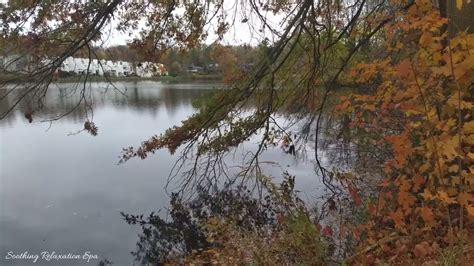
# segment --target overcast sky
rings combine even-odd
[[[227,1],[224,2],[224,9],[227,15],[227,22],[232,25],[228,32],[224,37],[223,43],[236,45],[245,44],[257,45],[259,43],[266,37],[271,41],[275,41],[276,37],[268,28],[262,29],[262,23],[255,12],[250,12],[249,4],[247,0],[241,0]],[[139,29],[131,34],[133,36],[114,30],[117,25],[117,20],[113,20],[108,26],[103,29],[105,35],[103,42],[104,46],[124,45],[131,41],[138,36]],[[280,15],[276,16],[270,12],[266,13],[264,10],[259,10],[266,19],[268,24],[271,25],[274,30],[281,31],[282,27],[280,23],[284,17]],[[216,21],[210,23],[207,27],[208,38],[205,41],[206,44],[211,44],[217,39],[217,35],[214,32]],[[30,26],[27,22],[25,31],[31,30]],[[0,0],[0,3],[6,4],[8,0]],[[178,14],[184,10],[177,9]],[[241,22],[245,19],[247,19],[245,23]]]
[[[232,25],[229,31],[224,37],[223,43],[236,45],[245,44],[257,45],[259,43],[266,37],[272,42],[277,37],[266,28],[261,33],[262,25],[256,14],[249,12],[248,1],[242,0],[240,1],[228,1],[224,2],[224,8],[227,14],[227,22]],[[133,40],[133,38],[138,37],[138,30],[129,36],[114,29],[117,23],[116,21],[112,21],[111,25],[104,30],[111,32],[105,44],[107,46],[124,45]],[[270,12],[266,13],[261,12],[266,18],[268,24],[279,31],[283,28],[279,24],[282,20],[282,15],[276,16]],[[217,24],[211,22],[207,29],[208,33],[208,37],[205,42],[207,45],[213,43],[217,38],[217,36],[212,28]],[[242,22],[245,17],[247,22]]]

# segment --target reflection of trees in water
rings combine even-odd
[[[137,251],[132,253],[136,260],[144,264],[153,263],[163,264],[164,263],[181,261],[193,251],[201,251],[214,246],[218,243],[212,243],[207,240],[206,230],[202,223],[213,217],[220,217],[226,219],[236,219],[236,224],[243,229],[249,230],[275,227],[275,211],[271,205],[263,206],[242,186],[237,189],[228,188],[210,193],[205,188],[198,189],[198,195],[192,202],[183,202],[176,193],[172,195],[170,204],[171,208],[169,213],[171,219],[165,220],[153,213],[146,217],[121,213],[128,224],[141,225],[142,229],[137,246]]]
[[[106,106],[112,106],[118,108],[125,108],[140,112],[148,112],[156,115],[160,107],[164,106],[169,114],[173,115],[178,108],[185,106],[191,106],[191,101],[200,96],[205,89],[195,88],[180,89],[179,86],[174,87],[161,87],[154,85],[150,85],[150,87],[140,86],[136,84],[119,87],[119,91],[110,86],[104,85],[91,84],[86,91],[86,103],[93,109],[99,109]],[[90,112],[84,102],[77,106],[80,99],[80,85],[68,84],[59,84],[59,86],[51,88],[44,97],[41,110],[31,115],[35,122],[42,120],[54,118],[66,113],[69,113],[63,119],[77,123],[81,123],[88,119]],[[15,112],[0,121],[0,123],[13,123],[15,116],[23,116],[32,110],[31,106],[37,103],[27,99],[18,105]],[[0,101],[0,110],[5,111],[11,106],[11,102],[19,96],[24,91],[21,89],[17,89]]]
[[[260,199],[248,188],[242,184],[234,186],[229,183],[225,184],[222,189],[203,187],[197,187],[197,194],[191,201],[185,201],[180,195],[173,193],[171,197],[169,219],[165,219],[154,213],[147,216],[121,213],[127,223],[141,226],[142,231],[139,235],[136,252],[132,252],[136,260],[146,265],[150,263],[161,265],[165,263],[181,263],[194,252],[198,253],[214,248],[218,249],[225,246],[217,238],[210,240],[210,236],[214,234],[210,226],[213,220],[226,221],[233,225],[242,232],[250,233],[258,238],[265,238],[284,231],[286,227],[279,218],[296,214],[309,218],[309,213],[305,208],[304,203],[298,198],[294,189],[295,181],[294,177],[285,173],[283,182],[279,185],[269,189],[267,194]]]
[[[338,172],[351,172],[361,176],[371,176],[368,178],[359,180],[368,180],[377,179],[380,175],[380,166],[391,156],[390,152],[386,150],[386,147],[380,146],[374,141],[379,137],[374,135],[369,135],[352,127],[353,119],[350,115],[333,115],[329,114],[324,117],[321,124],[322,132],[320,136],[320,147],[327,159],[328,165],[338,166]],[[370,191],[369,184],[366,184],[365,188],[367,193]]]
[[[6,90],[0,90],[0,113],[4,113],[7,112],[10,107],[12,103],[11,102],[10,97],[1,98],[4,94],[5,96]],[[4,119],[0,120],[0,124],[11,126],[14,122],[16,118],[16,116],[15,114],[11,114],[11,115],[5,117]]]

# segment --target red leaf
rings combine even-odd
[[[333,235],[333,231],[331,227],[327,226],[323,229],[322,234],[322,235],[328,237]]]
[[[362,204],[362,201],[357,191],[353,187],[350,183],[348,186],[348,189],[351,196],[354,201],[355,205],[358,206]]]

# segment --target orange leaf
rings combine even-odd
[[[421,208],[421,215],[425,223],[425,224],[429,224],[433,222],[434,221],[433,217],[434,217],[432,209],[429,207],[424,206],[424,207]]]
[[[425,189],[423,193],[421,194],[424,199],[426,200],[430,200],[434,199],[434,197],[428,189]]]
[[[407,161],[408,157],[413,153],[413,149],[411,147],[411,143],[409,137],[406,133],[398,135],[386,136],[385,139],[391,144],[394,151],[394,157],[398,164],[397,167],[399,168],[404,165]]]
[[[396,212],[391,212],[389,216],[394,221],[396,229],[397,228],[401,228],[403,224],[403,218],[404,216],[402,211],[399,207]]]
[[[418,191],[423,183],[424,183],[424,179],[423,176],[419,175],[416,175],[413,179],[414,189],[413,187],[414,191]]]
[[[470,205],[471,206],[466,206],[467,211],[470,216],[474,217],[474,206]]]
[[[473,196],[470,194],[466,192],[461,192],[458,197],[459,203],[463,206],[468,205],[469,203],[469,201],[473,201]]]
[[[367,206],[369,212],[373,217],[377,212],[377,206],[373,203],[369,203]]]
[[[409,192],[402,190],[398,192],[398,200],[402,207],[404,211],[409,211],[411,207],[414,203],[415,201],[415,197]]]
[[[431,34],[428,32],[427,32],[423,34],[422,35],[419,41],[421,46],[425,47],[432,43],[433,42]]]

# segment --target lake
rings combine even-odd
[[[85,132],[76,133],[84,127],[86,116],[84,109],[79,109],[51,124],[40,121],[73,108],[80,97],[75,84],[60,83],[51,87],[45,97],[43,110],[32,115],[32,124],[24,115],[28,110],[28,104],[22,104],[8,117],[0,121],[0,265],[97,265],[100,259],[107,259],[117,265],[138,265],[130,253],[134,250],[140,228],[128,225],[121,217],[120,211],[133,214],[145,214],[165,208],[169,202],[168,194],[165,190],[168,175],[177,156],[162,150],[144,160],[133,159],[123,164],[118,163],[122,148],[136,146],[153,135],[163,132],[195,112],[191,102],[218,85],[214,84],[164,84],[157,82],[124,83],[115,84],[121,93],[105,83],[94,83],[90,85],[93,120],[98,127],[98,136],[93,136]],[[314,172],[313,162],[309,159],[299,158],[283,153],[279,146],[266,150],[262,160],[278,162],[280,166],[268,168],[268,173],[278,178],[284,169],[296,176],[296,188],[302,191],[302,197],[310,200],[321,192],[321,186]],[[83,260],[39,260],[35,263],[30,259],[6,259],[7,253],[18,254],[26,252],[30,254],[39,254],[44,251],[60,254],[83,254],[87,252],[97,255],[99,259]],[[235,153],[245,154],[245,150],[255,145],[258,139],[252,139],[247,143],[239,147]],[[13,102],[14,93],[0,102],[0,111],[4,111]],[[88,118],[92,115],[89,109]]]

